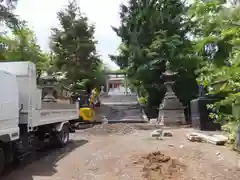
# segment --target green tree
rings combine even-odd
[[[158,106],[163,97],[165,90],[161,76],[165,69],[165,62],[169,61],[173,69],[179,72],[175,88],[181,100],[186,104],[193,98],[196,96],[196,83],[194,71],[197,67],[197,63],[192,48],[192,42],[187,37],[187,33],[189,33],[190,24],[186,15],[187,8],[184,3],[178,0],[166,0],[160,1],[154,0],[150,1],[144,0],[139,1],[133,0],[129,0],[128,5],[122,5],[120,14],[121,20],[121,26],[113,29],[122,40],[122,44],[119,49],[120,53],[116,56],[109,56],[122,68],[126,68],[130,81],[137,87],[139,93],[146,93],[148,97],[148,104],[151,106]],[[189,93],[182,93],[187,91]]]
[[[159,3],[156,1],[154,5],[155,9],[159,12],[160,15],[155,14],[154,18],[157,19],[154,21],[159,22],[152,42],[148,49],[150,56],[151,54],[152,64],[162,62],[169,61],[172,69],[178,73],[174,87],[175,91],[177,95],[184,105],[188,105],[191,100],[196,97],[197,91],[196,77],[194,72],[197,68],[198,60],[195,56],[192,47],[192,43],[188,35],[191,29],[191,24],[188,17],[186,13],[188,8],[182,1],[176,0],[164,0]]]
[[[122,40],[122,44],[119,49],[120,52],[118,56],[111,56],[114,61],[121,67],[119,68],[125,68],[127,71],[129,80],[136,86],[139,93],[143,95],[148,95],[150,100],[148,102],[153,106],[157,106],[161,100],[161,94],[163,97],[164,90],[161,85],[163,82],[160,78],[161,73],[164,71],[164,63],[159,61],[152,65],[153,59],[149,53],[148,49],[151,44],[156,32],[158,28],[159,23],[155,20],[153,15],[156,10],[153,6],[153,3],[149,4],[145,1],[139,1],[142,3],[138,3],[134,0],[130,0],[127,5],[122,4],[121,7],[120,18],[121,16],[121,24],[119,28],[112,28]],[[160,95],[159,99],[157,98],[153,98],[156,94]],[[147,91],[147,94],[143,93]]]
[[[17,28],[19,26],[20,22],[16,16],[12,13],[12,11],[15,7],[17,2],[17,0],[0,0],[0,23],[3,23],[7,25],[8,27],[13,28]]]
[[[1,41],[1,61],[30,61],[36,64],[37,72],[37,79],[39,79],[43,71],[46,71],[48,67],[47,64],[49,60],[48,56],[43,52],[37,44],[35,36],[32,30],[27,27],[27,25],[20,27],[17,29],[13,30],[11,35],[7,36],[6,34],[0,37]]]
[[[51,47],[56,59],[56,66],[60,71],[65,73],[66,77],[64,83],[73,89],[77,88],[77,84],[82,84],[86,79],[92,81],[95,77],[95,73],[98,69],[101,64],[101,62],[96,52],[96,42],[94,38],[94,26],[88,23],[88,18],[82,14],[78,6],[75,1],[71,1],[65,9],[61,11],[57,14],[60,24],[60,28],[54,28],[52,31],[53,35],[52,36]]]
[[[189,10],[192,22],[194,28],[192,32],[196,39],[195,49],[199,56],[202,60],[198,72],[198,82],[205,86],[209,94],[219,97],[219,100],[215,103],[207,106],[215,111],[209,116],[224,124],[223,128],[231,133],[231,138],[234,142],[237,127],[240,125],[240,120],[239,115],[233,114],[232,106],[239,106],[240,102],[240,93],[239,95],[240,83],[239,75],[240,69],[240,30],[239,26],[240,18],[240,7],[235,7],[227,8],[224,6],[224,2],[218,1],[212,1],[204,3],[199,1],[195,1]],[[211,44],[212,49],[208,49],[210,53],[206,53],[206,45],[208,45]],[[240,142],[238,142],[238,146],[240,147]]]

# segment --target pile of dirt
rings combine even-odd
[[[115,124],[106,124],[96,125],[91,128],[87,129],[84,130],[84,132],[94,135],[114,135],[112,134],[121,135],[125,135],[130,134],[134,132],[135,132],[135,130],[132,126],[122,123],[119,123]]]
[[[137,130],[153,130],[160,129],[164,126],[158,124],[154,124],[144,123],[141,123],[137,124],[133,124],[132,126]]]
[[[142,164],[143,166],[144,177],[147,179],[154,180],[176,180],[180,179],[180,172],[183,168],[184,166],[180,164],[177,160],[173,159],[172,160],[170,156],[167,156],[165,155],[159,151],[155,152],[153,152],[141,157],[139,161],[135,162],[135,164]]]

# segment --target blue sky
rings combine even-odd
[[[95,37],[98,41],[97,48],[98,51],[105,63],[112,69],[117,69],[117,66],[108,58],[108,54],[115,54],[120,42],[120,40],[112,30],[110,26],[118,26],[120,21],[118,11],[119,13],[119,6],[122,2],[126,2],[126,0],[76,0],[79,4],[82,11],[88,16],[90,23],[94,23],[96,27]],[[28,21],[29,25],[34,31],[37,37],[37,40],[39,44],[44,51],[49,51],[49,37],[51,33],[50,28],[58,26],[58,21],[56,17],[56,13],[67,5],[68,0],[19,0],[17,7],[16,12],[20,17],[22,19]]]

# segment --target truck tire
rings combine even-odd
[[[69,127],[68,125],[64,125],[61,131],[56,133],[56,137],[55,135],[57,146],[62,147],[66,145],[69,141],[69,136],[70,132],[69,131]]]
[[[0,147],[0,175],[1,175],[4,169],[5,165],[5,156],[3,148]]]

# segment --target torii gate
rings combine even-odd
[[[128,87],[127,78],[127,74],[123,72],[106,72],[105,74],[107,75],[106,84],[106,92],[108,95],[109,89],[110,84],[114,85],[115,84],[122,84],[122,81],[124,81],[125,93],[126,96],[128,93]],[[110,75],[114,75],[116,77],[110,77]],[[123,74],[123,78],[122,76]]]

